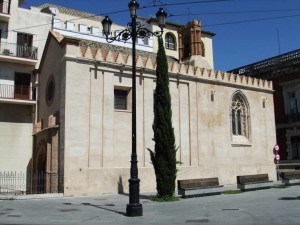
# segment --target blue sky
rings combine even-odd
[[[138,0],[140,7],[138,14],[145,17],[154,16],[161,4],[165,4],[165,8],[170,15],[167,20],[184,24],[193,19],[201,20],[203,29],[209,31],[216,33],[213,39],[215,69],[225,71],[281,54],[298,49],[300,49],[300,0],[197,0]],[[86,1],[74,0],[25,0],[25,4],[23,7],[27,8],[31,5],[37,6],[46,3],[50,3],[101,15],[109,14],[110,18],[115,22],[125,26],[130,21],[129,12],[111,13],[121,10],[127,10],[130,0],[114,0],[108,1],[90,0]],[[149,7],[156,3],[156,7]],[[179,5],[170,5],[176,3]]]

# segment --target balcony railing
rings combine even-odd
[[[300,121],[300,113],[289,113],[291,114],[287,114],[286,117],[286,122],[296,122]]]
[[[10,9],[11,1],[9,0],[0,0],[0,13],[6,14],[10,14]]]
[[[9,56],[18,57],[30,59],[37,60],[37,52],[38,48],[34,47],[27,46],[23,45],[18,45],[13,43],[1,42],[0,45],[0,55],[4,55]]]
[[[33,88],[27,85],[14,85],[0,84],[0,98],[10,99],[27,100],[36,100],[36,92],[35,88]]]
[[[255,77],[272,71],[294,65],[300,63],[300,49],[293,51],[283,54],[261,61],[248,65],[228,71],[228,72],[237,74],[242,75],[246,75]]]

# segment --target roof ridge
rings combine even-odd
[[[88,18],[95,21],[103,21],[101,20],[105,17],[103,16],[99,16],[99,15],[79,10],[66,7],[53,4],[47,3],[41,5],[40,6],[36,6],[36,7],[41,9],[42,10],[49,7],[58,8],[61,14],[62,13],[78,17],[84,18]]]

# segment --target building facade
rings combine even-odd
[[[51,16],[41,13],[33,12],[19,7],[19,1],[15,0],[4,0],[0,2],[0,159],[0,171],[17,171],[26,174],[27,169],[30,169],[30,165],[33,147],[32,142],[32,136],[34,132],[34,127],[36,115],[36,104],[37,100],[36,91],[36,76],[33,71],[39,66],[39,61],[48,32],[50,28]],[[41,29],[35,29],[36,25],[45,24]]]
[[[46,4],[28,9],[20,8],[23,1],[13,0],[4,0],[0,2],[0,102],[1,106],[0,117],[0,131],[1,135],[0,150],[1,161],[0,166],[0,171],[15,171],[24,174],[31,171],[36,167],[36,162],[32,161],[33,146],[32,135],[36,132],[41,130],[41,122],[40,124],[37,117],[38,99],[38,77],[35,71],[39,67],[40,59],[42,55],[49,30],[54,30],[66,35],[102,43],[107,42],[102,34],[101,22],[103,17],[63,7],[50,4]],[[182,25],[168,23],[168,31],[164,36],[165,42],[167,47],[166,51],[168,55],[178,59],[179,40],[177,31]],[[150,38],[146,40],[138,40],[137,49],[147,52],[157,52],[156,41]],[[215,34],[208,32],[203,32],[204,40],[207,47],[207,66],[212,68],[212,36]],[[155,29],[156,21],[142,18],[138,20],[150,29]],[[114,35],[118,33],[123,27],[113,23]],[[114,43],[117,45],[128,47],[132,44],[128,43]]]
[[[11,140],[0,142],[0,170],[11,170],[45,174],[50,178],[43,181],[42,190],[47,193],[62,192],[68,196],[74,195],[127,192],[130,162],[131,144],[131,42],[107,44],[100,27],[102,17],[83,12],[49,4],[33,7],[29,10],[18,8],[18,1],[8,1],[10,10],[0,14],[1,27],[0,80],[1,84],[15,85],[14,92],[18,89],[19,83],[29,86],[28,99],[16,99],[17,94],[1,97],[0,128],[2,140]],[[185,25],[167,23],[163,37],[168,58],[174,129],[178,148],[177,158],[182,164],[178,165],[178,179],[186,178],[219,177],[221,184],[236,184],[236,175],[259,173],[268,173],[271,179],[275,179],[275,168],[272,157],[275,141],[275,132],[272,83],[268,81],[214,70],[212,41],[213,33],[201,30],[199,21],[194,20]],[[155,190],[155,177],[147,148],[153,149],[154,144],[152,140],[153,100],[155,85],[156,52],[158,47],[156,38],[138,39],[137,48],[137,65],[138,69],[137,84],[137,149],[142,192]],[[139,22],[152,31],[159,30],[155,19],[138,18]],[[36,192],[39,184],[31,179],[27,185],[32,192]],[[117,35],[124,27],[113,24],[113,35]],[[26,34],[16,32],[17,28],[26,28]],[[20,78],[19,72],[31,78]],[[5,93],[5,86],[1,86],[1,93]],[[4,45],[3,43],[15,43],[15,45]]]
[[[39,95],[46,99],[39,106],[39,117],[43,124],[41,133],[36,134],[35,147],[45,142],[43,132],[57,130],[55,140],[58,140],[57,150],[53,147],[52,154],[57,156],[54,165],[46,157],[47,167],[63,171],[64,175],[63,187],[65,195],[75,195],[105,193],[127,192],[130,162],[131,146],[131,52],[122,46],[113,48],[108,44],[96,43],[64,36],[52,31],[47,42],[40,69],[40,78]],[[275,131],[272,83],[268,81],[221,72],[183,64],[169,57],[170,92],[172,100],[173,124],[178,148],[177,158],[182,164],[178,166],[178,179],[202,177],[219,177],[221,184],[236,184],[236,176],[241,174],[268,173],[272,180],[276,177],[272,151],[275,141]],[[141,180],[141,191],[154,191],[156,186],[154,172],[147,149],[153,149],[153,98],[155,87],[155,54],[137,51],[137,152],[139,164],[139,176]],[[265,99],[269,99],[268,104],[263,104]],[[56,141],[51,145],[56,146]]]

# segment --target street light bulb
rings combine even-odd
[[[139,5],[137,1],[133,0],[131,0],[131,1],[128,6],[130,10],[130,13],[131,17],[136,17],[137,15],[137,11],[139,7]]]
[[[103,32],[105,36],[106,36],[110,35],[111,31],[111,28],[112,22],[108,16],[104,16],[106,17],[102,20]]]
[[[156,14],[156,16],[158,21],[158,25],[162,30],[163,28],[164,26],[165,28],[165,20],[167,16],[167,13],[162,9],[164,8],[160,8]]]

